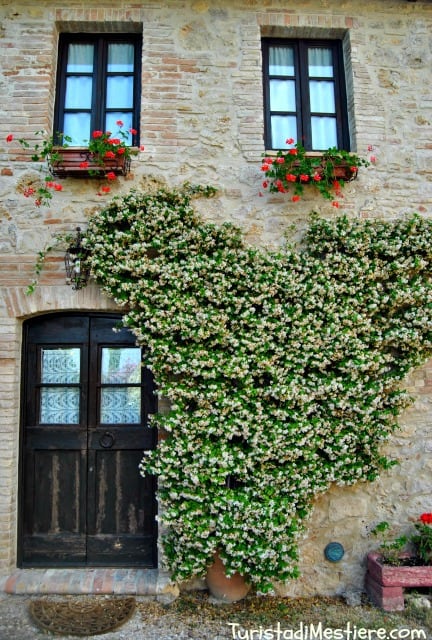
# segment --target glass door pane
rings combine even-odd
[[[80,404],[80,366],[81,352],[79,348],[41,348],[41,380],[39,420],[40,424],[79,424]]]
[[[141,424],[141,349],[137,347],[102,347],[101,370],[100,424]]]

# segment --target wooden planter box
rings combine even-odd
[[[63,148],[56,148],[52,151],[62,157],[49,163],[49,168],[52,175],[61,178],[73,177],[84,178],[103,178],[107,173],[112,172],[116,175],[127,175],[130,169],[130,158],[124,156],[124,155],[112,160],[106,159],[102,165],[97,162],[87,148],[83,147],[67,147]],[[88,166],[82,166],[82,163],[88,163]]]
[[[403,587],[432,587],[432,565],[398,566],[383,565],[380,561],[381,555],[377,552],[370,552],[367,557],[366,590],[373,603],[387,611],[400,610],[404,610],[404,604]]]
[[[340,165],[335,165],[333,169],[333,174],[335,179],[342,179],[345,181],[350,181],[358,177],[358,171],[353,171],[351,166],[347,164],[342,164]]]
[[[347,163],[342,163],[333,165],[332,176],[335,180],[342,180],[348,182],[353,180],[357,178],[358,172],[357,170],[353,170],[351,166]],[[324,175],[324,165],[317,165],[316,170],[317,173],[322,176]]]

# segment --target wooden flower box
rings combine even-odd
[[[130,159],[124,155],[118,157],[114,159],[105,159],[101,165],[86,147],[60,147],[52,149],[54,158],[50,161],[49,166],[52,175],[61,178],[73,177],[82,178],[103,178],[107,173],[112,172],[116,175],[127,175],[130,169]]]
[[[335,180],[342,180],[348,182],[353,180],[357,178],[358,172],[357,167],[354,167],[347,162],[342,162],[338,163],[334,162],[332,169],[332,178]],[[319,175],[324,176],[325,168],[325,164],[324,162],[321,164],[317,164],[316,171]],[[313,158],[315,154],[309,153],[307,157]],[[317,154],[316,158],[320,159],[323,157]]]
[[[381,562],[381,555],[377,552],[370,552],[367,557],[366,590],[372,602],[387,611],[400,610],[404,610],[404,598],[403,591],[404,587],[432,587],[432,565],[406,565],[394,566],[386,565]],[[408,554],[400,558],[410,558]]]

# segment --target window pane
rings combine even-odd
[[[94,46],[91,44],[68,44],[68,54],[67,73],[93,73],[93,66]]]
[[[297,121],[296,116],[272,116],[271,120],[272,140],[272,149],[278,149],[287,148],[286,140],[289,138],[297,139]]]
[[[79,388],[55,388],[49,387],[41,389],[40,416],[40,423],[45,424],[79,424],[79,406],[80,392]]]
[[[139,347],[125,348],[120,348],[102,348],[101,383],[116,384],[141,383],[141,350]]]
[[[67,144],[73,146],[86,146],[90,138],[90,113],[69,113],[64,115],[64,122],[63,133],[73,140]]]
[[[309,85],[310,87],[310,107],[312,112],[323,113],[335,113],[335,103],[334,86],[333,82],[323,81],[310,81]]]
[[[270,111],[289,111],[296,112],[295,91],[295,82],[292,80],[277,80],[270,80]]]
[[[269,47],[269,74],[273,75],[294,76],[294,51],[292,47],[279,46],[281,47]]]
[[[337,147],[337,140],[336,119],[329,117],[312,117],[312,150],[325,150],[331,147]]]
[[[133,72],[134,68],[134,46],[131,44],[109,44],[108,49],[108,66],[107,68],[108,72]]]
[[[333,77],[333,72],[332,49],[322,48],[314,48],[316,47],[308,49],[309,77]]]
[[[124,133],[127,134],[127,138],[122,138],[122,142],[123,142],[127,145],[131,145],[132,141],[132,137],[130,133],[129,134],[129,129],[133,127],[132,121],[132,117],[131,113],[114,112],[106,113],[105,131],[111,131],[114,136],[120,127]],[[121,127],[115,123],[119,120],[123,122],[123,126]]]
[[[49,349],[43,348],[41,351],[41,382],[44,383],[64,384],[79,383],[80,379],[80,348],[61,348]]]
[[[67,78],[66,88],[65,103],[65,109],[75,109],[79,108],[84,109],[91,109],[92,93],[92,78],[87,76],[71,76]]]
[[[101,399],[100,422],[103,424],[141,424],[141,387],[130,387],[120,388],[103,388],[101,391]]]
[[[107,78],[107,101],[106,105],[108,109],[117,108],[115,109],[124,108],[132,108],[133,104],[133,76],[113,76]]]

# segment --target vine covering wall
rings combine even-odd
[[[145,348],[148,365],[156,376],[160,393],[171,400],[170,413],[153,417],[153,423],[169,434],[141,465],[141,472],[158,474],[163,523],[168,528],[164,540],[165,559],[176,580],[203,574],[215,550],[219,549],[229,572],[240,571],[262,590],[271,589],[271,582],[297,577],[297,543],[316,495],[327,490],[332,482],[342,485],[374,480],[382,469],[393,463],[381,454],[381,445],[395,429],[397,416],[410,399],[400,386],[407,373],[431,354],[432,290],[431,284],[432,222],[415,216],[391,222],[350,220],[343,216],[327,221],[313,215],[302,243],[272,252],[245,245],[239,230],[228,222],[219,226],[204,222],[192,207],[196,195],[213,195],[212,188],[188,187],[178,191],[161,190],[152,194],[130,192],[91,217],[84,241],[94,277],[117,303],[128,307],[124,320]]]

